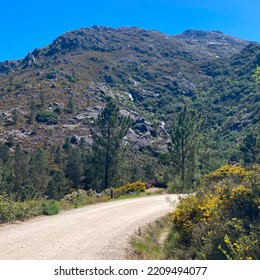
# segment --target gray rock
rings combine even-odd
[[[19,60],[15,61],[9,60],[7,60],[3,62],[0,62],[0,73],[3,74],[7,74],[12,71],[19,67],[20,63],[20,61]]]
[[[139,120],[140,118],[140,114],[139,114],[134,111],[123,109],[122,108],[119,112],[122,116],[127,117],[129,116],[131,120],[133,120],[135,122]]]

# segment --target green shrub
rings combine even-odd
[[[91,197],[87,194],[90,194],[90,192],[85,192],[87,191],[81,189],[79,190],[71,192],[73,193],[68,194],[64,197],[62,201],[64,201],[71,204],[76,208],[87,204],[90,203],[91,199]]]
[[[38,113],[37,114],[35,118],[37,122],[40,122],[50,124],[57,124],[57,114],[55,112],[47,111],[43,111]]]
[[[43,203],[43,214],[48,215],[53,215],[58,214],[60,210],[60,206],[58,202],[56,201],[48,201]]]
[[[6,197],[2,196],[0,196],[0,223],[4,223],[11,222],[18,220],[24,220],[33,217],[38,216],[43,214],[43,205],[42,201],[38,200],[34,200],[21,202],[15,202],[10,200]]]
[[[36,200],[32,200],[30,201],[18,202],[14,202],[13,205],[13,213],[16,221],[17,220],[24,220],[28,219],[32,217],[38,216],[43,214],[43,205],[42,201]]]
[[[58,76],[58,71],[56,70],[51,70],[50,72],[46,74],[46,78],[49,79],[56,79]]]
[[[33,186],[32,185],[29,185],[21,187],[21,189],[17,192],[16,197],[17,200],[22,201],[31,200],[35,198],[36,198],[37,195],[35,190]]]
[[[170,193],[185,193],[186,190],[183,189],[183,183],[180,177],[179,176],[175,176],[177,177],[174,177],[171,181],[167,183],[167,188]]]
[[[5,196],[0,195],[0,223],[4,223],[12,221],[15,219],[13,212],[13,206],[12,202],[8,200]]]

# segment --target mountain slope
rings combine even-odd
[[[143,152],[147,150],[155,155],[166,150],[169,125],[184,104],[189,103],[203,113],[206,119],[204,130],[208,131],[212,129],[218,134],[220,128],[223,139],[233,135],[228,141],[231,143],[236,140],[235,134],[242,134],[255,127],[257,115],[255,104],[256,92],[251,75],[259,61],[260,45],[256,43],[248,46],[249,42],[226,35],[218,31],[208,32],[189,30],[179,35],[171,36],[155,31],[149,31],[134,27],[113,29],[106,27],[93,26],[92,28],[81,29],[63,34],[48,46],[42,49],[36,49],[20,61],[7,61],[0,63],[0,110],[2,127],[0,133],[1,141],[6,141],[12,135],[26,147],[44,143],[46,147],[62,143],[65,137],[74,135],[74,144],[82,136],[86,137],[87,143],[91,143],[91,129],[95,119],[109,96],[118,98],[122,114],[129,115],[135,122],[135,127],[129,131],[128,138],[133,149]],[[50,112],[58,119],[57,123],[30,121],[33,106],[35,115]],[[14,107],[19,111],[18,121],[14,122]],[[239,114],[241,107],[246,108],[249,113]],[[68,109],[70,102],[73,102],[73,110]],[[235,125],[238,121],[244,125]],[[230,129],[236,132],[230,134]],[[243,105],[238,104],[242,101]]]
[[[176,38],[181,39],[189,45],[193,52],[198,53],[203,57],[208,59],[221,58],[228,58],[237,53],[250,42],[234,37],[225,34],[220,31],[215,31],[207,32],[199,30],[186,30],[184,33],[173,36]]]

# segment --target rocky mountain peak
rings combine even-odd
[[[250,42],[236,37],[224,34],[223,32],[214,30],[214,31],[191,30],[186,30],[181,34],[175,35],[174,37],[182,39],[189,41],[201,41],[199,42],[212,40],[215,41],[220,41],[224,43],[224,42],[232,44],[240,44],[244,46],[248,44]]]
[[[166,54],[170,57],[173,53],[182,56],[188,56],[192,59],[196,59],[211,60],[217,58],[228,58],[242,50],[249,42],[238,38],[226,35],[219,31],[213,31],[209,32],[198,30],[187,30],[183,33],[178,35],[172,36],[155,31],[146,30],[136,27],[128,27],[112,28],[104,26],[94,26],[90,28],[83,28],[65,33],[60,36],[49,45],[42,50],[41,54],[45,56],[51,56],[59,54],[64,54],[74,52],[81,52],[92,51],[102,53],[126,52],[123,57],[130,55],[135,56],[145,55],[155,57],[162,53]]]
[[[191,46],[192,50],[193,48],[195,53],[203,53],[207,56],[216,58],[223,57],[230,57],[235,54],[241,51],[244,47],[250,43],[250,42],[239,38],[224,34],[220,31],[213,31],[191,30],[187,30],[180,34],[173,36],[175,38],[182,40]]]
[[[83,28],[63,34],[56,39],[48,46],[43,50],[47,56],[56,54],[57,53],[65,53],[73,51],[89,51],[110,52],[119,51],[128,47],[134,45],[138,46],[143,44],[160,42],[166,35],[156,31],[149,31],[136,27],[128,27],[112,28],[104,26],[96,26],[96,25],[90,28]]]

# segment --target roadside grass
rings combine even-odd
[[[113,198],[112,200],[120,200],[133,198],[144,197],[148,195],[145,193],[140,193],[134,192],[136,193],[133,193],[122,195],[117,198]]]
[[[169,215],[167,215],[159,219],[143,228],[139,228],[139,230],[131,237],[129,242],[131,246],[127,253],[127,259],[152,260],[156,260],[165,259],[164,245],[164,241],[165,241],[167,237],[171,227],[171,219]]]
[[[62,201],[50,200],[34,200],[21,202],[17,202],[10,200],[6,197],[0,195],[0,224],[9,223],[13,223],[17,221],[24,221],[37,216],[46,215],[55,215],[62,211],[67,211],[72,209],[79,208],[94,204],[105,202],[124,199],[129,199],[148,196],[151,195],[158,195],[158,193],[134,192],[135,193],[126,194],[122,195],[117,198],[112,199],[108,196],[94,197],[78,197],[72,201],[60,200]]]

